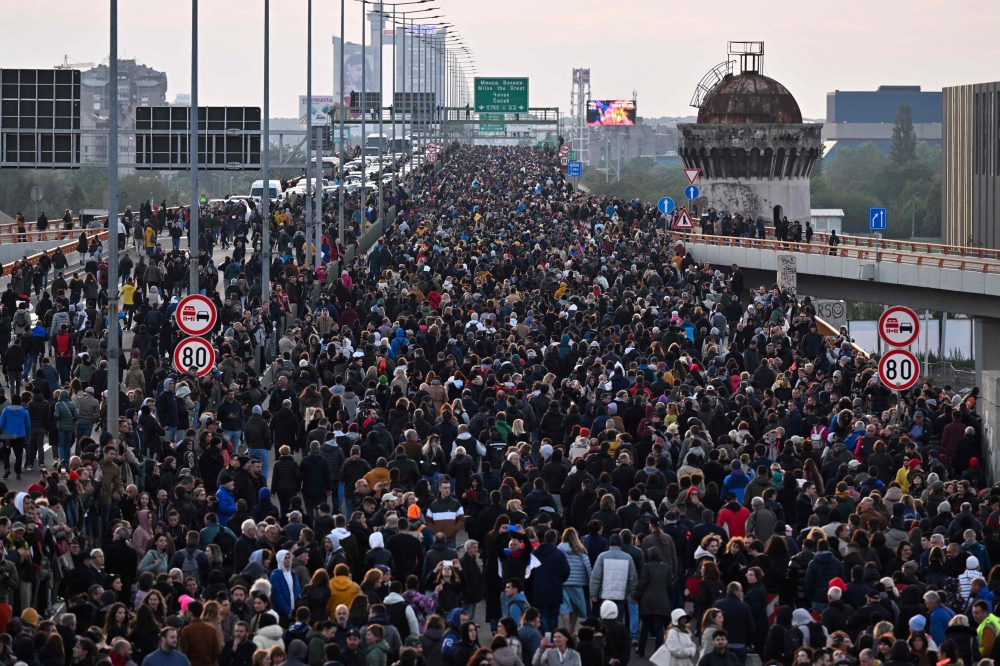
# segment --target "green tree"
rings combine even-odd
[[[78,181],[72,184],[72,185],[66,199],[66,207],[73,211],[77,211],[84,206],[85,195],[83,189]]]
[[[895,161],[902,164],[913,160],[916,156],[916,149],[917,141],[913,125],[912,112],[910,105],[900,105],[893,127],[890,155]]]

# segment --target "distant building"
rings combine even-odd
[[[612,174],[618,161],[620,149],[620,160],[622,165],[631,160],[639,157],[654,158],[665,155],[676,147],[675,138],[665,131],[661,131],[657,126],[646,124],[642,117],[637,117],[635,125],[616,127],[590,127],[590,167],[604,169],[607,161],[611,163]]]
[[[740,73],[733,73],[733,60],[718,65],[703,78],[692,101],[699,109],[696,123],[678,123],[679,139],[678,153],[686,168],[700,168],[699,197],[694,203],[699,212],[713,208],[720,212],[739,213],[777,223],[784,218],[791,222],[811,219],[810,176],[820,154],[822,124],[804,123],[796,99],[781,83],[762,74],[764,42],[729,42],[729,57],[739,57]]]
[[[997,120],[1000,109],[1000,82],[986,83],[943,88],[942,175],[942,243],[1000,249],[1000,193],[1000,127]]]
[[[835,91],[827,94],[827,115],[822,133],[825,151],[824,158],[830,158],[840,146],[854,147],[867,143],[873,143],[886,153],[890,150],[893,126],[901,105],[908,105],[911,109],[917,139],[932,145],[939,145],[942,137],[942,92],[922,91],[920,86],[882,85],[875,91]]]
[[[817,232],[827,233],[834,231],[841,234],[843,219],[845,215],[843,209],[811,209],[811,222],[813,229]]]
[[[118,76],[113,99],[108,85],[109,67],[103,64],[82,72],[81,103],[81,129],[108,129],[110,112],[117,106],[119,130],[134,130],[135,120],[135,109],[140,106],[166,106],[167,80],[166,74],[141,64],[134,59],[118,61]],[[106,135],[84,134],[81,140],[81,159],[86,162],[103,162],[108,159]],[[119,136],[119,174],[126,175],[134,172],[135,155],[134,136]]]

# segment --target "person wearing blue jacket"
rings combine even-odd
[[[271,602],[275,611],[286,618],[290,618],[294,609],[293,605],[301,590],[298,576],[291,571],[292,557],[291,552],[287,550],[280,550],[277,554],[277,567],[269,579],[272,587]]]
[[[534,576],[534,605],[541,614],[542,632],[554,631],[559,625],[559,612],[563,599],[563,585],[569,579],[571,572],[570,565],[565,553],[557,547],[558,532],[551,529],[543,534],[544,542],[532,551],[532,555],[541,563]]]
[[[449,666],[461,666],[457,664],[453,664],[454,651],[455,643],[460,639],[460,629],[462,624],[468,620],[464,610],[460,606],[449,611],[447,615],[447,621],[448,627],[441,643],[441,654],[443,659],[443,663]]]
[[[217,512],[219,519],[219,524],[225,526],[228,521],[237,510],[235,499],[233,495],[234,485],[234,475],[228,470],[223,470],[219,476],[219,486],[217,490],[216,495],[219,504]]]
[[[732,492],[736,497],[738,502],[742,504],[745,490],[750,480],[743,470],[739,460],[733,460],[731,464],[731,472],[724,480],[722,491],[722,496],[725,497],[727,493]]]
[[[21,406],[21,395],[13,393],[10,399],[11,404],[5,407],[0,415],[0,432],[9,437],[9,445],[4,445],[2,451],[5,472],[2,478],[8,478],[10,474],[10,453],[13,448],[15,458],[14,463],[16,478],[21,480],[22,458],[26,438],[31,431],[31,420],[27,410]]]

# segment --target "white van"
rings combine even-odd
[[[255,201],[260,200],[263,193],[263,180],[258,180],[253,182],[250,195]],[[276,201],[281,191],[281,182],[278,180],[269,180],[270,186],[269,196],[272,201]]]

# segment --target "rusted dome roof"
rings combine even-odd
[[[773,79],[754,72],[745,72],[735,76],[729,75],[715,88],[705,96],[699,109],[697,123],[711,124],[782,123],[802,123],[802,116],[798,104],[790,92],[781,84]]]

